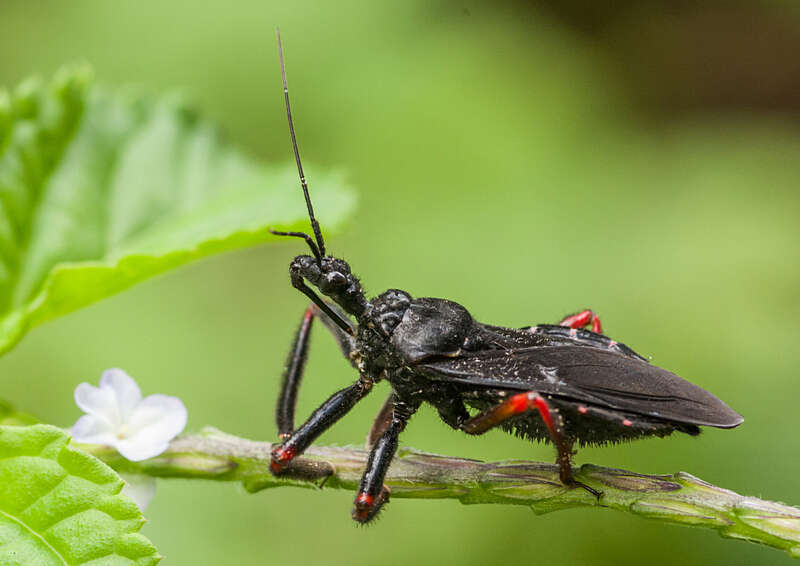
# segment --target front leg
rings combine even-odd
[[[271,455],[270,469],[275,475],[280,474],[293,459],[301,454],[312,444],[314,440],[346,414],[372,389],[373,381],[363,375],[352,385],[332,395],[326,402],[313,412],[307,421],[281,444],[273,449]]]
[[[355,499],[352,515],[353,519],[360,523],[366,523],[373,519],[387,500],[390,492],[383,482],[391,462],[397,450],[399,434],[404,430],[408,420],[416,411],[420,403],[416,401],[403,401],[393,394],[391,398],[392,408],[392,417],[385,428],[372,447],[365,471],[360,482],[358,494]]]
[[[290,352],[289,352],[282,377],[282,383],[277,405],[276,416],[278,432],[281,439],[287,439],[294,430],[297,395],[304,371],[307,355],[310,333],[315,315],[314,309],[310,305],[306,310],[300,325],[296,333]]]
[[[334,336],[342,352],[354,367],[357,367],[353,355],[355,348],[355,339],[349,334],[345,332],[319,309],[313,302],[306,310],[300,324],[289,352],[282,377],[282,383],[277,405],[276,416],[278,432],[281,439],[287,439],[294,430],[295,420],[295,413],[298,392],[306,364],[310,334],[314,319],[318,316]],[[331,305],[332,310],[341,316],[345,316],[335,305]]]

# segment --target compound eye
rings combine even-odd
[[[334,289],[342,287],[347,284],[347,280],[346,276],[339,272],[334,271],[329,273],[325,275],[325,279],[324,283],[321,287],[326,290]]]
[[[319,273],[319,267],[315,259],[310,256],[298,256],[290,263],[290,270],[292,270],[302,274],[306,277],[311,276],[314,272]]]

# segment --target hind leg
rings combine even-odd
[[[566,486],[583,488],[599,499],[602,493],[574,479],[571,466],[572,444],[565,436],[563,429],[563,421],[557,410],[552,408],[545,398],[535,391],[531,391],[523,393],[519,393],[463,422],[460,427],[467,434],[480,435],[493,428],[502,424],[511,418],[532,410],[537,410],[544,423],[557,450],[557,462],[559,466],[561,482]]]

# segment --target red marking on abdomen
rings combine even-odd
[[[632,426],[633,423],[629,420],[628,419],[624,419],[622,422],[623,426],[629,427]]]
[[[579,413],[582,414],[586,414],[588,411],[587,407],[583,406],[579,406],[578,409]]]

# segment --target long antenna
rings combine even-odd
[[[325,257],[325,247],[319,225],[314,215],[313,207],[310,198],[307,184],[302,166],[295,134],[291,112],[286,76],[283,50],[279,28],[276,28],[281,70],[282,81],[289,128],[299,176],[306,203],[311,224],[320,255],[317,259],[321,261],[321,257]]]

